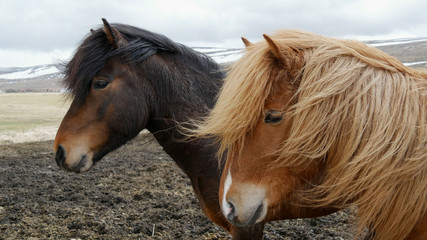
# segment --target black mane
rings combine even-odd
[[[179,54],[200,63],[200,66],[208,71],[217,71],[221,68],[211,58],[184,45],[176,43],[165,36],[142,29],[127,25],[121,24],[112,24],[111,26],[118,30],[128,42],[126,46],[116,49],[110,44],[102,28],[92,31],[84,40],[78,48],[73,57],[65,66],[63,72],[65,76],[63,82],[65,86],[73,96],[75,106],[82,105],[90,88],[91,81],[104,65],[107,59],[111,57],[122,57],[124,61],[131,63],[138,63],[142,62],[151,56],[161,51],[173,54]]]

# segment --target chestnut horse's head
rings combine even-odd
[[[273,220],[281,216],[280,212],[289,206],[283,205],[283,199],[290,198],[293,191],[305,183],[299,169],[284,167],[270,167],[276,158],[275,152],[279,145],[287,139],[293,120],[290,109],[295,101],[295,93],[299,83],[298,76],[304,64],[304,57],[301,51],[295,48],[284,48],[279,46],[268,36],[264,35],[265,41],[255,45],[243,38],[244,42],[247,47],[247,55],[251,60],[250,62],[243,59],[236,64],[242,63],[247,64],[246,69],[256,75],[257,79],[245,88],[239,88],[242,92],[246,90],[259,92],[246,92],[248,102],[244,103],[253,106],[252,113],[243,117],[252,123],[236,126],[240,132],[244,129],[245,133],[228,148],[228,154],[221,182],[221,186],[219,194],[223,213],[232,224],[239,226],[251,225],[263,221]],[[258,68],[252,69],[254,63],[269,66],[268,70]],[[232,68],[226,84],[232,83],[235,72]],[[294,218],[291,208],[286,213],[285,218]],[[294,216],[302,216],[299,212]],[[233,116],[242,120],[239,116]],[[262,48],[263,52],[258,49]]]
[[[220,142],[219,155],[227,153],[219,194],[222,212],[232,224],[240,226],[250,225],[255,223],[297,217],[312,217],[319,213],[301,212],[301,206],[308,206],[315,210],[325,208],[339,209],[354,205],[358,206],[359,233],[369,226],[379,239],[388,238],[403,239],[423,218],[427,208],[425,177],[427,173],[427,150],[426,146],[427,120],[427,73],[406,67],[394,58],[378,50],[359,42],[327,38],[300,31],[282,31],[272,38],[264,34],[264,40],[254,45],[244,39],[247,50],[244,56],[232,66],[213,110],[195,132],[196,136],[216,136]]]
[[[163,36],[129,26],[119,24],[111,25],[104,19],[104,27],[92,32],[80,45],[71,61],[66,65],[64,81],[71,93],[73,101],[57,132],[54,146],[56,163],[63,169],[75,172],[84,172],[90,169],[95,162],[101,159],[104,155],[118,147],[134,137],[145,127],[150,117],[151,107],[156,96],[149,80],[158,80],[158,76],[163,74],[162,70],[155,71],[154,66],[160,65],[155,62],[166,62],[157,57],[149,58],[159,51],[174,53],[180,51],[179,46]],[[151,67],[145,68],[140,66],[142,61]]]

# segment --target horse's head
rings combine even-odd
[[[304,67],[306,63],[306,53],[293,38],[289,40],[292,44],[278,44],[265,34],[265,40],[255,44],[243,39],[247,49],[246,54],[233,65],[226,79],[215,107],[205,121],[199,125],[195,135],[214,135],[220,139],[219,154],[227,152],[227,157],[221,181],[219,196],[223,213],[232,224],[243,226],[256,223],[286,218],[317,216],[321,215],[320,211],[311,213],[294,204],[293,194],[295,190],[303,188],[309,180],[316,176],[316,168],[276,164],[282,156],[280,150],[283,143],[287,141],[294,122],[293,107],[298,100],[298,91]]]
[[[253,102],[245,102],[246,106],[239,110],[249,115],[238,117],[248,120],[243,125],[239,138],[230,144],[228,148],[228,154],[221,182],[220,196],[223,213],[231,223],[243,226],[260,222],[280,219],[280,212],[286,212],[292,218],[292,211],[282,211],[289,205],[283,204],[283,199],[290,198],[293,191],[302,185],[301,174],[306,175],[299,169],[275,165],[278,147],[287,139],[293,120],[290,109],[296,100],[295,94],[299,83],[299,75],[304,63],[304,56],[299,49],[280,46],[269,37],[264,34],[265,41],[255,44],[251,44],[246,40],[244,40],[247,50],[247,56],[242,58],[251,58],[250,62],[243,60],[235,64],[236,68],[231,70],[230,76],[226,80],[226,84],[236,81],[242,83],[243,79],[251,81],[252,86],[239,87],[239,91],[253,91],[257,87],[259,92],[245,93],[250,97],[254,98]],[[234,74],[240,71],[240,67],[248,71],[249,75]],[[218,101],[222,101],[221,96]]]
[[[237,143],[232,149],[228,151],[228,155],[223,173],[219,195],[221,202],[223,213],[232,224],[239,226],[251,225],[264,220],[274,220],[274,211],[278,212],[282,198],[290,194],[299,182],[299,179],[293,169],[280,167],[271,167],[275,159],[275,152],[277,148],[286,138],[290,127],[292,123],[292,118],[286,114],[288,107],[293,95],[291,90],[282,89],[281,96],[275,95],[270,95],[267,100],[265,105],[265,109],[258,118],[251,132],[247,133],[241,146]],[[268,211],[273,212],[267,216]]]
[[[147,117],[150,110],[148,102],[151,96],[148,86],[141,86],[141,74],[137,75],[133,66],[126,61],[126,56],[117,52],[127,46],[128,42],[122,34],[104,20],[104,27],[95,31],[81,44],[72,60],[67,65],[65,80],[74,98],[70,108],[66,114],[58,130],[54,145],[56,163],[63,169],[75,172],[83,172],[89,170],[95,162],[99,160],[110,151],[118,147],[137,135],[145,126],[148,121]]]

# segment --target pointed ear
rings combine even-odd
[[[252,43],[247,39],[243,37],[241,37],[242,40],[245,46],[248,47],[252,45]]]
[[[116,49],[124,46],[127,45],[127,40],[122,36],[120,32],[110,25],[106,19],[102,18],[102,20],[104,24],[103,29],[110,44]]]
[[[297,49],[292,48],[287,46],[282,46],[282,48],[267,35],[263,33],[263,36],[267,42],[269,46],[270,50],[273,55],[277,60],[279,64],[281,64],[283,68],[287,69],[288,73],[288,74],[293,75],[303,67],[304,63],[304,57],[302,52]]]
[[[268,35],[264,34],[263,35],[264,39],[266,40],[269,46],[271,51],[276,59],[281,63],[286,62],[285,56],[281,52],[279,47]]]

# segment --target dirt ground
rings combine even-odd
[[[140,134],[137,138],[104,158],[89,172],[81,174],[68,173],[60,170],[54,161],[52,151],[53,141],[4,145],[0,146],[0,239],[231,239],[227,232],[210,222],[203,214],[193,193],[188,178],[165,153],[150,134]],[[329,216],[313,219],[284,220],[266,224],[264,239],[352,239],[352,215],[346,210]]]

